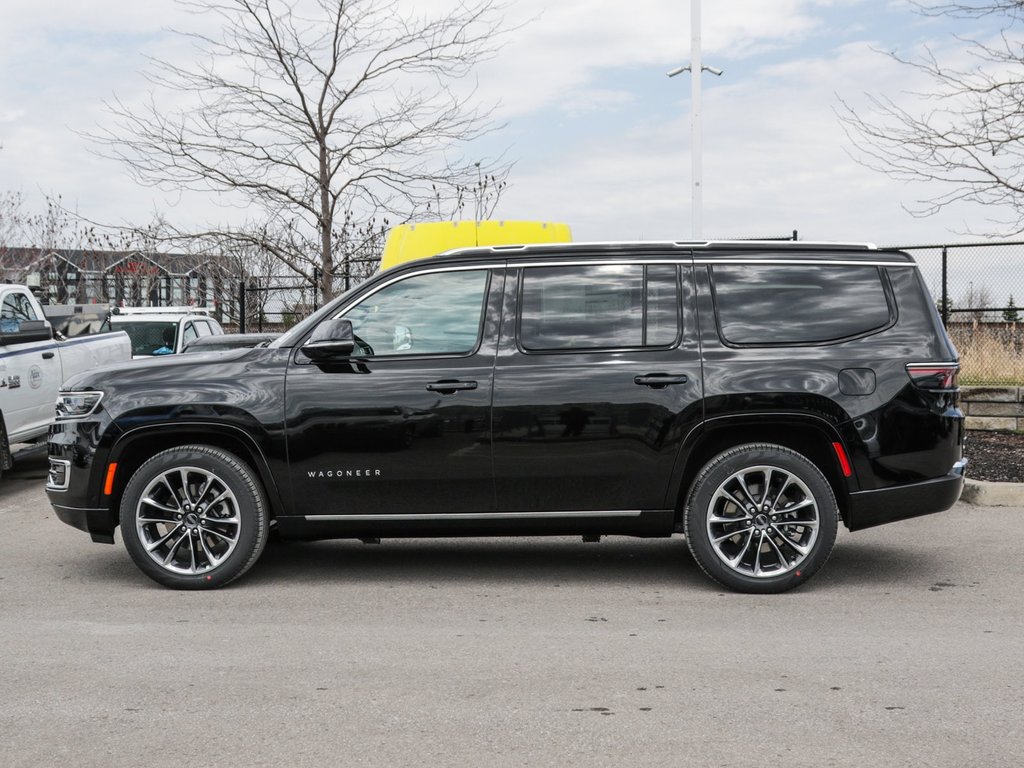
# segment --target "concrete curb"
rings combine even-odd
[[[978,506],[1008,506],[1019,507],[1024,506],[1024,483],[996,482],[967,479],[959,501]]]

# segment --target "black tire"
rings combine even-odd
[[[268,538],[269,517],[262,487],[254,471],[233,454],[213,446],[187,445],[162,451],[145,462],[130,479],[120,504],[120,524],[125,547],[135,563],[146,575],[162,585],[177,589],[212,589],[224,586],[245,573],[259,559]]]
[[[786,591],[808,580],[825,563],[833,548],[838,528],[838,508],[832,488],[819,469],[802,454],[775,444],[744,444],[717,455],[704,466],[691,486],[684,512],[684,530],[691,553],[704,572],[714,580],[735,591],[750,593],[776,593]]]

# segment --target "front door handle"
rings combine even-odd
[[[452,394],[460,390],[476,390],[479,384],[475,381],[443,380],[427,384],[426,387],[427,391],[437,392],[441,394]]]
[[[42,358],[45,359],[52,359],[54,356],[54,352],[50,351],[46,352],[42,352]]]
[[[634,383],[657,389],[663,388],[670,385],[687,383],[688,379],[687,375],[675,375],[663,373],[654,373],[646,375],[639,375],[634,378]]]

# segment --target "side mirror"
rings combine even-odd
[[[355,340],[353,328],[351,321],[346,319],[329,319],[320,323],[309,338],[303,345],[301,349],[306,356],[315,361],[328,360],[333,358],[351,355],[355,348]]]
[[[0,320],[0,345],[16,344],[52,340],[53,336],[51,325],[45,320],[25,320],[12,323],[15,327],[7,332],[6,328],[8,320]]]

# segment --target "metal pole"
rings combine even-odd
[[[238,292],[239,322],[239,333],[246,333],[246,287],[244,279],[239,281]]]
[[[944,326],[948,327],[949,315],[948,292],[948,283],[947,262],[948,254],[947,247],[943,245],[941,256],[941,281],[942,309],[941,313]]]
[[[701,55],[701,15],[700,0],[691,0],[691,129],[692,185],[692,237],[696,240],[702,239],[702,163],[701,102],[702,66]]]

